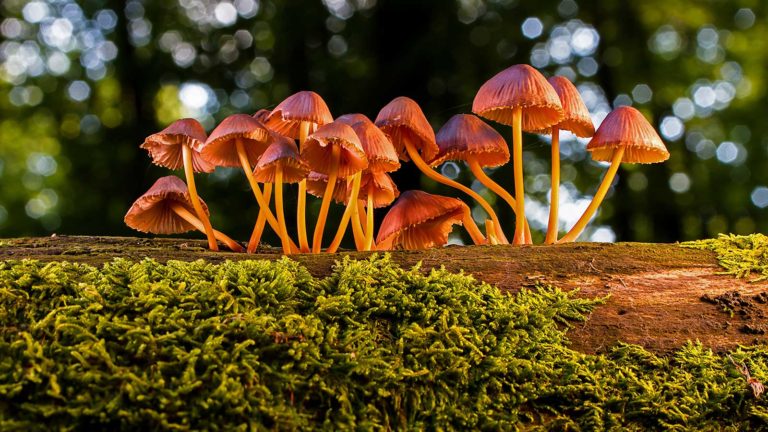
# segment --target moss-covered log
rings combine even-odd
[[[619,341],[637,344],[655,352],[667,352],[678,348],[689,340],[697,340],[718,351],[768,341],[761,323],[768,310],[763,293],[768,290],[766,281],[752,282],[723,275],[713,252],[684,248],[674,244],[649,244],[629,243],[607,244],[577,243],[568,245],[519,247],[501,246],[450,247],[420,251],[399,251],[391,253],[393,260],[405,267],[422,262],[425,269],[443,265],[450,271],[463,270],[506,291],[513,291],[539,283],[549,283],[565,290],[580,289],[579,296],[590,298],[610,296],[606,304],[596,309],[585,324],[571,330],[569,336],[576,349],[586,352],[600,352]],[[169,260],[221,262],[227,260],[260,259],[278,259],[281,255],[278,248],[263,248],[253,255],[208,252],[202,240],[56,236],[49,238],[0,239],[0,260],[31,258],[44,261],[68,261],[99,265],[118,257],[139,260],[149,256],[163,262]],[[333,264],[342,256],[365,257],[368,253],[344,252],[332,255],[296,255],[292,257],[316,276],[329,275]]]

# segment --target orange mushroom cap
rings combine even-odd
[[[320,95],[311,91],[300,91],[290,96],[284,100],[273,109],[266,123],[268,128],[290,138],[299,139],[300,127],[301,122],[308,122],[317,125],[323,125],[332,122],[333,118],[327,105]]]
[[[363,121],[367,121],[372,123],[370,119],[366,116],[362,114],[358,113],[349,113],[338,117],[336,120],[352,127],[355,123]]]
[[[593,136],[595,132],[595,128],[588,110],[581,97],[577,89],[568,78],[561,76],[554,76],[547,79],[557,93],[562,105],[564,117],[556,126],[560,129],[569,131],[580,137],[584,138]],[[551,128],[547,128],[537,132],[547,134],[551,133]]]
[[[398,188],[390,176],[385,172],[376,172],[366,171],[361,178],[361,183],[358,195],[358,200],[367,202],[369,189],[372,185],[372,190],[373,208],[379,208],[389,206],[400,194]],[[345,201],[348,202],[351,196],[352,189],[350,186],[347,190],[347,195]]]
[[[206,141],[207,137],[204,128],[197,120],[189,118],[177,120],[161,131],[147,137],[139,148],[148,150],[154,164],[174,170],[183,168],[183,151],[181,146],[186,145],[192,150],[192,163],[194,171],[209,173],[213,171],[215,167],[204,160],[199,153],[200,146]]]
[[[361,143],[355,131],[349,126],[343,123],[335,121],[319,127],[313,134],[308,136],[301,151],[301,157],[308,163],[312,170],[324,174],[330,174],[331,160],[331,146],[337,144],[340,148],[340,160],[337,176],[342,179],[351,176],[368,167],[368,161]]]
[[[195,213],[187,186],[182,180],[174,176],[166,176],[157,180],[150,189],[135,201],[128,211],[124,218],[124,222],[130,227],[142,232],[158,234],[176,234],[193,230],[196,228],[172,211],[169,204],[173,202],[181,204],[191,213]],[[200,200],[204,213],[209,214],[206,203]]]
[[[258,111],[254,113],[252,117],[254,118],[266,126],[266,123],[271,113],[271,111],[266,109],[259,109]]]
[[[491,120],[508,125],[512,125],[513,119],[513,108],[522,107],[522,130],[529,132],[533,132],[545,129],[560,122],[563,116],[563,109],[558,95],[540,72],[525,63],[508,67],[484,83],[478,91],[474,99],[472,109],[474,113]]]
[[[316,197],[321,198],[324,196],[328,180],[328,175],[327,175],[312,171],[308,174],[306,183],[307,187],[307,192]],[[346,203],[347,199],[347,183],[346,179],[337,178],[333,193],[332,199],[337,203],[342,204]]]
[[[377,244],[391,244],[393,248],[401,247],[405,249],[421,249],[446,245],[453,224],[461,224],[466,211],[468,211],[466,204],[457,199],[427,193],[422,191],[412,190],[403,193],[384,218],[376,240]]]
[[[449,160],[459,160],[466,161],[471,156],[475,157],[481,167],[493,167],[506,164],[510,158],[509,150],[506,142],[499,133],[476,116],[464,114],[456,114],[437,132],[436,139],[440,152],[430,165],[435,166]]]
[[[227,117],[214,129],[201,149],[201,154],[204,159],[215,166],[234,167],[241,167],[236,148],[236,138],[242,139],[247,157],[251,165],[255,165],[259,158],[268,147],[269,136],[268,131],[259,121],[246,114],[235,114]]]
[[[620,106],[607,115],[586,148],[590,152],[593,159],[597,161],[611,161],[615,150],[624,147],[622,162],[631,163],[655,163],[662,162],[668,159],[670,155],[666,147],[656,131],[646,119],[641,112],[631,106]]]
[[[363,120],[353,123],[351,126],[357,135],[361,143],[368,160],[368,170],[375,172],[391,172],[396,171],[400,168],[400,164],[397,153],[392,143],[384,132],[383,132],[367,118]]]
[[[410,161],[405,145],[406,141],[411,142],[425,161],[430,161],[436,156],[439,150],[435,141],[434,131],[417,103],[410,98],[401,96],[394,99],[381,109],[376,118],[375,123],[390,139],[402,161]]]
[[[310,171],[308,164],[299,156],[298,149],[294,140],[270,131],[271,139],[271,143],[267,149],[260,158],[253,171],[254,177],[258,182],[265,183],[274,183],[276,170],[278,166],[282,166],[283,174],[282,182],[287,183],[296,183],[306,178]]]

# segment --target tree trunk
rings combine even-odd
[[[609,297],[605,305],[598,307],[584,324],[579,324],[569,332],[574,348],[587,353],[600,352],[619,341],[637,344],[656,352],[668,352],[691,340],[697,340],[717,351],[724,351],[742,345],[768,342],[762,322],[768,312],[767,295],[758,296],[768,290],[768,282],[753,283],[722,274],[712,252],[683,248],[674,244],[620,243],[615,244],[575,243],[555,246],[487,246],[449,247],[419,251],[392,251],[393,260],[406,267],[422,262],[424,270],[443,265],[450,271],[463,270],[510,293],[540,283],[551,284],[566,290],[580,289],[580,297]],[[282,256],[279,248],[262,248],[252,255],[206,251],[204,240],[55,236],[48,238],[28,238],[0,240],[0,260],[32,258],[44,261],[68,261],[99,265],[117,256],[137,260],[149,257],[162,261],[204,259],[214,263],[226,260],[261,259],[276,259]],[[306,266],[315,277],[327,275],[336,261],[346,254],[356,259],[368,256],[367,252],[343,252],[338,254],[294,255],[290,257]]]

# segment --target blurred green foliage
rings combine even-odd
[[[145,137],[180,116],[196,116],[210,130],[226,115],[273,106],[295,91],[312,88],[326,99],[334,115],[360,111],[372,117],[392,98],[405,94],[419,101],[436,130],[453,114],[470,111],[473,95],[484,81],[512,63],[530,63],[547,74],[565,74],[577,84],[597,123],[614,106],[630,103],[644,112],[665,138],[673,157],[658,166],[624,166],[617,184],[584,239],[669,241],[698,238],[726,231],[741,233],[768,230],[768,170],[763,168],[768,146],[765,69],[768,65],[767,3],[761,0],[716,1],[650,0],[644,2],[567,0],[524,2],[517,0],[384,0],[265,1],[253,0],[98,1],[94,0],[7,0],[2,3],[0,55],[0,236],[64,233],[129,234],[121,219],[131,202],[163,174],[138,147]],[[257,211],[240,172],[222,169],[199,180],[201,193],[212,209],[214,226],[246,239]],[[575,220],[595,189],[605,167],[591,162],[583,150],[585,142],[563,137],[563,229]],[[532,227],[542,229],[548,209],[549,147],[545,137],[525,135],[527,204]],[[394,177],[401,190],[416,188],[457,196],[455,192],[424,179],[407,163]],[[441,169],[469,185],[472,176],[461,166],[449,164]],[[492,176],[511,191],[511,166],[494,171]],[[496,200],[500,215],[511,221],[511,212]],[[509,129],[494,124],[508,137]]]

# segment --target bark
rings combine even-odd
[[[619,341],[638,344],[654,352],[666,352],[676,349],[686,342],[698,340],[716,351],[728,350],[737,346],[768,342],[761,323],[768,314],[768,304],[762,301],[767,296],[752,297],[768,291],[768,282],[753,283],[721,274],[713,252],[683,248],[674,244],[620,243],[615,244],[575,243],[555,246],[489,246],[449,247],[419,251],[392,251],[392,258],[405,267],[421,262],[425,270],[442,265],[452,271],[463,270],[506,291],[512,292],[543,282],[568,290],[579,289],[578,295],[584,297],[610,296],[605,305],[597,307],[587,321],[568,331],[575,349],[590,353],[603,351]],[[99,265],[116,257],[139,260],[149,256],[160,261],[205,259],[211,262],[250,259],[277,259],[282,256],[279,248],[261,248],[253,255],[208,251],[204,240],[56,236],[48,238],[28,238],[0,240],[0,260],[31,258],[46,261],[68,261]],[[328,274],[336,261],[346,255],[364,259],[369,252],[343,252],[338,254],[295,255],[291,257],[306,266],[313,275],[321,277]],[[740,293],[731,305],[732,313],[724,310],[723,304],[705,300],[735,292]]]

